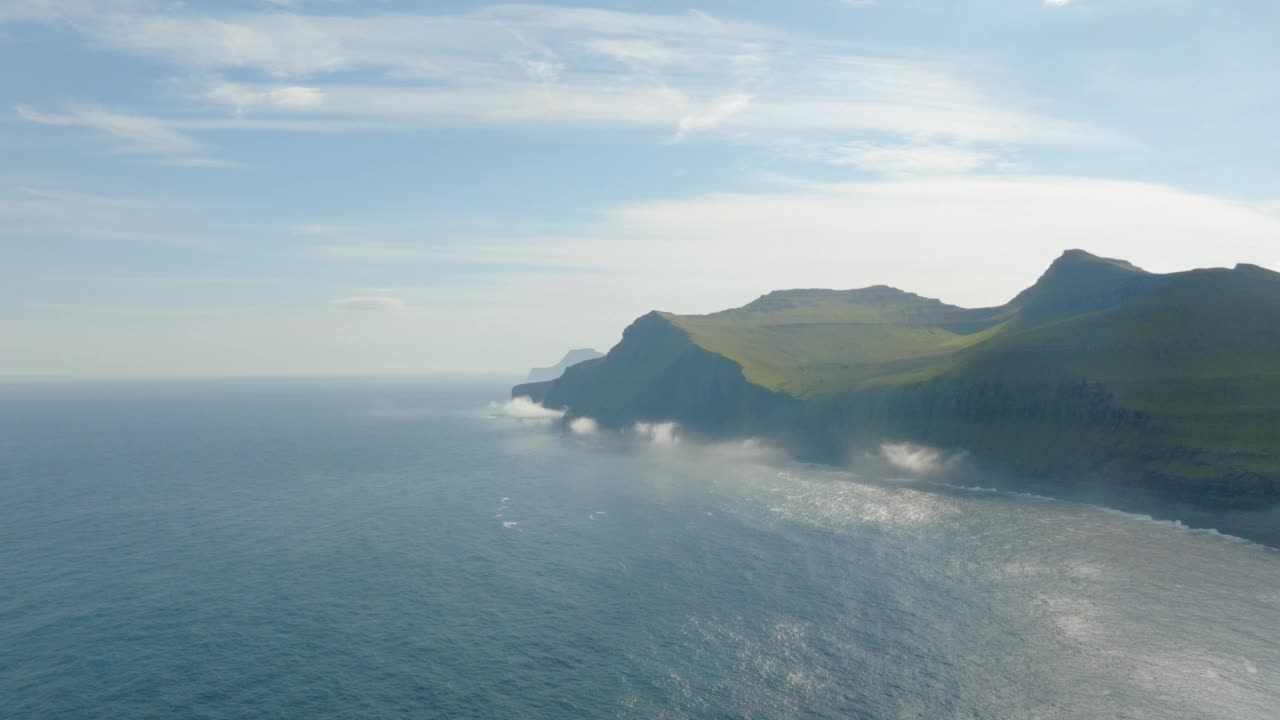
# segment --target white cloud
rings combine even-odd
[[[749,24],[712,20],[703,15],[633,13],[547,6],[495,6],[461,14],[399,14],[306,16],[279,12],[235,15],[117,14],[87,25],[88,31],[111,45],[130,52],[165,59],[193,70],[249,69],[280,78],[320,75],[333,72],[369,68],[393,69],[409,75],[449,73],[460,70],[497,70],[494,60],[511,51],[553,58],[556,45],[572,46],[591,38],[658,38],[696,48],[753,37],[765,32]]]
[[[553,82],[558,79],[564,69],[564,65],[552,59],[535,57],[525,54],[508,54],[504,57],[524,70],[529,77],[537,81],[545,83]]]
[[[1153,184],[1056,177],[1005,176],[984,178],[954,177],[830,184],[799,183],[756,193],[711,194],[677,201],[638,203],[617,207],[573,236],[528,240],[540,254],[570,256],[577,265],[602,271],[553,280],[537,271],[493,277],[473,293],[449,290],[450,306],[471,303],[495,308],[484,327],[529,351],[525,365],[579,343],[608,348],[633,319],[653,309],[685,313],[705,313],[741,305],[770,290],[799,287],[855,288],[883,283],[969,307],[1001,305],[1030,284],[1067,248],[1081,247],[1100,255],[1125,258],[1153,271],[1165,272],[1249,262],[1267,266],[1275,261],[1280,219],[1224,199]],[[549,315],[563,319],[552,333],[538,320]]]
[[[1266,201],[1256,204],[1255,207],[1262,212],[1280,218],[1280,200],[1273,200],[1271,201]]]
[[[119,12],[83,17],[75,24],[99,43],[133,54],[159,59],[212,80],[189,95],[200,113],[228,111],[238,120],[272,118],[284,129],[363,127],[367,122],[402,128],[441,125],[611,127],[655,130],[678,141],[697,135],[782,145],[801,137],[840,145],[872,131],[918,145],[941,142],[1076,145],[1115,141],[1100,129],[1030,111],[1031,101],[1007,95],[999,75],[954,57],[933,57],[840,45],[701,13],[647,13],[522,5],[492,7],[455,14],[300,15],[284,12],[225,14]],[[214,117],[190,116],[164,126],[171,132],[230,126]]]
[[[501,279],[502,294],[524,298],[558,316],[572,315],[581,322],[613,333],[652,308],[696,314],[737,306],[773,289],[794,287],[848,288],[887,284],[974,308],[1002,303],[1030,284],[1064,248],[1081,247],[1099,254],[1125,258],[1158,272],[1250,262],[1266,266],[1274,261],[1280,219],[1223,199],[1153,184],[1056,177],[1003,176],[999,177],[943,177],[855,183],[795,183],[770,192],[712,194],[684,200],[630,204],[613,209],[572,237],[529,239],[527,252],[536,256],[572,258],[578,266],[599,271],[599,275],[575,275],[572,283],[547,283],[537,272]],[[582,342],[580,335],[567,332],[561,342]]]
[[[389,312],[398,312],[406,309],[406,303],[401,299],[393,297],[372,295],[368,296],[356,296],[331,300],[330,304],[336,307],[349,310]]]
[[[932,448],[905,444],[884,444],[881,448],[882,455],[891,465],[900,470],[919,475],[930,474],[937,471],[941,464],[941,454]]]
[[[1071,0],[1042,0],[1046,6],[1057,7],[1062,7],[1070,4]]]
[[[963,147],[937,144],[907,145],[881,145],[865,142],[856,142],[828,150],[827,162],[837,165],[849,165],[868,172],[897,177],[960,174],[974,171],[986,165],[992,158],[992,154]]]
[[[497,417],[505,417],[518,420],[547,421],[555,420],[563,417],[565,411],[550,409],[545,407],[525,396],[515,398],[503,404],[490,403],[490,414]]]
[[[533,258],[563,258],[596,272],[552,275],[532,262],[521,272],[498,268],[474,282],[435,284],[430,278],[441,256],[482,262],[493,257],[469,241],[430,246],[415,256],[412,228],[394,238],[381,227],[352,227],[352,234],[394,241],[399,254],[342,258],[356,277],[379,277],[384,264],[411,278],[421,268],[423,281],[415,288],[397,280],[394,292],[365,288],[349,293],[359,297],[394,297],[405,305],[399,312],[339,313],[330,305],[233,306],[206,313],[179,307],[156,319],[156,307],[117,312],[104,324],[101,312],[71,308],[0,308],[14,354],[8,366],[94,374],[223,374],[525,370],[573,346],[610,347],[631,320],[653,309],[697,314],[740,305],[770,290],[791,287],[856,287],[885,283],[970,307],[1002,303],[1031,283],[1065,248],[1080,247],[1162,272],[1249,262],[1265,266],[1276,263],[1280,218],[1217,197],[1151,184],[1054,177],[940,177],[828,184],[798,182],[765,187],[754,193],[710,194],[674,201],[635,203],[617,207],[573,231],[554,236],[529,236],[516,227],[489,242]],[[12,190],[0,193],[0,225],[50,232],[48,220],[71,214],[77,231],[99,223],[156,221],[146,205],[129,206],[101,217],[87,210],[110,200],[76,203]],[[9,183],[45,192],[49,187],[27,179]],[[94,284],[76,285],[79,294],[94,293]],[[290,258],[291,263],[321,262],[303,255]],[[112,342],[126,333],[134,342]]]
[[[675,62],[678,58],[677,52],[658,41],[639,39],[592,38],[583,42],[582,46],[592,52],[630,66],[652,67],[665,65]]]
[[[250,15],[224,17],[183,15],[113,14],[89,25],[89,31],[104,42],[140,55],[164,58],[191,69],[242,68],[256,70],[275,77],[293,77],[348,68],[366,59],[352,53],[343,34],[334,32],[332,20],[273,12]],[[348,23],[351,39],[356,39],[372,22]]]
[[[596,328],[617,331],[633,318],[655,308],[680,312],[710,312],[746,302],[770,290],[792,287],[850,288],[884,283],[972,307],[1002,303],[1031,283],[1064,248],[1081,247],[1099,254],[1126,258],[1158,272],[1245,262],[1271,265],[1280,232],[1280,218],[1225,199],[1155,184],[1065,177],[1003,175],[999,176],[935,176],[843,183],[784,182],[752,193],[715,193],[684,199],[619,205],[573,231],[552,235],[501,234],[484,241],[430,242],[388,238],[377,243],[334,243],[309,249],[311,257],[370,263],[437,263],[443,260],[481,265],[495,257],[524,267],[520,272],[504,271],[473,297],[454,287],[451,305],[518,297],[530,315],[512,314],[512,324],[531,321],[543,312],[576,317]],[[559,272],[566,267],[582,269],[569,280],[550,282],[540,268]],[[569,344],[592,341],[566,335]],[[390,232],[371,230],[365,235],[386,236]]]
[[[114,139],[117,152],[148,156],[169,164],[200,166],[233,167],[237,164],[208,157],[203,144],[160,119],[142,115],[114,112],[95,106],[78,107],[62,114],[44,113],[24,105],[15,107],[18,116],[30,122],[47,125],[91,128]]]
[[[732,138],[784,146],[790,137],[857,137],[869,132],[924,141],[950,140],[959,142],[1047,145],[1112,145],[1121,141],[1105,131],[1060,120],[987,106],[979,102],[933,100],[927,103],[910,98],[868,97],[867,101],[761,92],[693,93],[668,85],[640,83],[621,78],[586,82],[567,80],[547,85],[498,80],[474,86],[440,86],[327,85],[306,109],[244,100],[273,94],[274,86],[248,83],[221,83],[203,97],[224,104],[239,114],[251,109],[267,114],[328,120],[331,128],[342,129],[333,119],[391,122],[385,129],[428,126],[575,127],[607,126],[617,128],[674,130],[677,138],[721,128]]]
[[[545,45],[535,40],[531,39],[524,33],[517,30],[512,32],[513,37],[525,48],[518,52],[508,52],[503,55],[504,59],[515,64],[522,69],[528,77],[537,82],[544,83],[554,82],[559,78],[565,67],[555,52]]]
[[[675,138],[678,141],[687,137],[690,133],[714,129],[730,118],[743,112],[747,109],[753,99],[751,95],[743,94],[734,94],[714,101],[708,107],[691,112],[681,117],[677,125],[677,132]]]
[[[672,422],[638,422],[633,425],[632,430],[635,435],[655,446],[669,447],[679,444],[681,440],[678,423]]]
[[[229,83],[219,82],[206,92],[207,98],[230,105],[234,108],[237,115],[242,115],[248,110],[265,107],[289,110],[304,110],[321,106],[325,94],[317,88],[295,85],[264,88],[259,90]]]

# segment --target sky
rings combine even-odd
[[[314,0],[155,2],[148,0],[0,0],[0,378],[356,375],[515,372],[552,363],[571,347],[611,347],[631,320],[653,309],[696,314],[737,306],[773,289],[887,284],[968,307],[1001,304],[1031,283],[1061,251],[1077,247],[1163,272],[1247,262],[1280,269],[1280,3],[1268,0],[700,0],[542,4]]]

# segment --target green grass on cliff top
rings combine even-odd
[[[1280,373],[1280,274],[1250,266],[1163,275],[1149,274],[1127,263],[1069,251],[1037,283],[1005,306],[971,311],[882,286],[853,291],[799,290],[771,293],[742,308],[701,316],[663,315],[700,346],[738,362],[749,382],[801,398],[819,398],[862,389],[908,384],[938,377],[990,373],[1059,373],[1117,383],[1267,376]]]
[[[772,294],[742,308],[704,316],[664,315],[702,347],[732,359],[743,367],[746,378],[757,385],[803,398],[822,396],[867,386],[901,374],[911,375],[945,365],[945,359],[998,333],[1009,316],[1002,309],[969,311],[887,288],[872,288],[861,291],[791,291]]]

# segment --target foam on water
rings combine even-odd
[[[1191,534],[1206,535],[1238,543],[1256,545],[1253,541],[1225,533],[1213,528],[1198,528],[1189,526],[1176,519],[1159,519],[1147,514],[1128,512],[1103,506],[1090,506],[1110,515],[1121,517],[1159,527],[1170,528],[1186,532]],[[1258,545],[1265,549],[1271,549]]]

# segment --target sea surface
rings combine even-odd
[[[791,465],[754,443],[699,446],[664,428],[626,434],[567,434],[504,404],[504,384],[477,380],[264,381],[0,384],[0,717],[6,720],[104,718],[864,718],[989,719],[1110,718],[1265,720],[1280,718],[1280,552],[1224,536],[1077,504]]]

